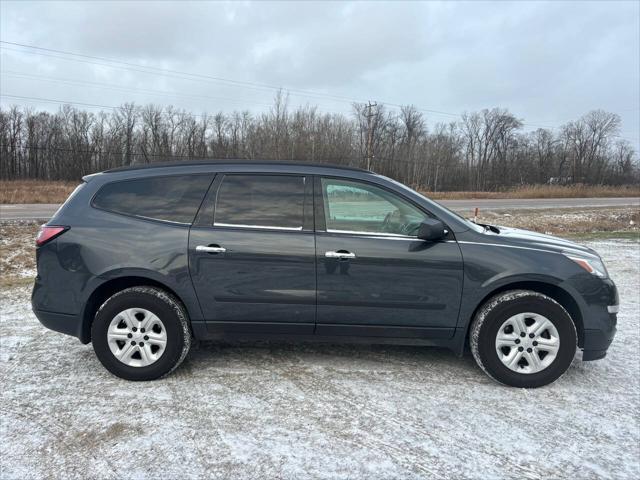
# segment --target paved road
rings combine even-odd
[[[464,211],[475,208],[496,210],[503,209],[539,209],[562,208],[609,207],[634,206],[640,208],[640,197],[627,197],[625,198],[595,198],[535,199],[487,199],[465,200],[444,200],[440,202],[446,206],[455,210]],[[48,220],[55,212],[60,205],[54,204],[21,204],[11,205],[1,204],[0,209],[0,220]]]

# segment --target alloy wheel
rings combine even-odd
[[[167,343],[167,334],[164,324],[154,313],[142,308],[129,308],[117,314],[111,321],[107,331],[108,346],[113,354],[120,362],[133,367],[146,367],[156,362],[164,353]]]
[[[499,329],[496,337],[495,344],[496,353],[503,364],[511,370],[519,373],[528,374],[538,373],[548,367],[557,357],[560,346],[560,339],[558,331],[552,322],[544,316],[536,313],[526,312],[511,316],[505,321]]]

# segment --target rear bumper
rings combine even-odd
[[[34,308],[33,311],[40,322],[46,327],[52,330],[79,338],[83,343],[87,343],[82,337],[82,322],[80,316],[39,310]]]

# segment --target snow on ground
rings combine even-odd
[[[146,383],[130,383],[111,376],[97,361],[90,345],[84,346],[72,338],[50,332],[40,325],[30,311],[27,286],[3,291],[0,309],[0,478],[179,478],[207,476],[217,478],[559,478],[638,478],[640,474],[640,404],[639,317],[640,245],[634,242],[601,241],[589,243],[602,253],[620,290],[622,302],[618,334],[605,360],[583,363],[577,359],[567,374],[551,386],[534,390],[514,389],[495,384],[478,369],[470,356],[460,359],[447,351],[413,347],[267,344],[223,345],[208,343],[193,350],[181,368],[167,379]]]

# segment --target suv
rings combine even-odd
[[[461,356],[468,345],[479,366],[495,380],[515,387],[538,387],[554,381],[566,371],[580,346],[583,361],[603,358],[616,332],[617,291],[596,251],[561,239],[527,231],[473,223],[397,182],[371,172],[353,168],[278,162],[213,162],[209,161],[126,167],[84,177],[82,183],[37,235],[37,275],[32,296],[33,311],[44,326],[92,343],[97,356],[110,373],[129,380],[152,380],[168,374],[182,362],[195,339],[282,339],[407,344],[447,347]]]

